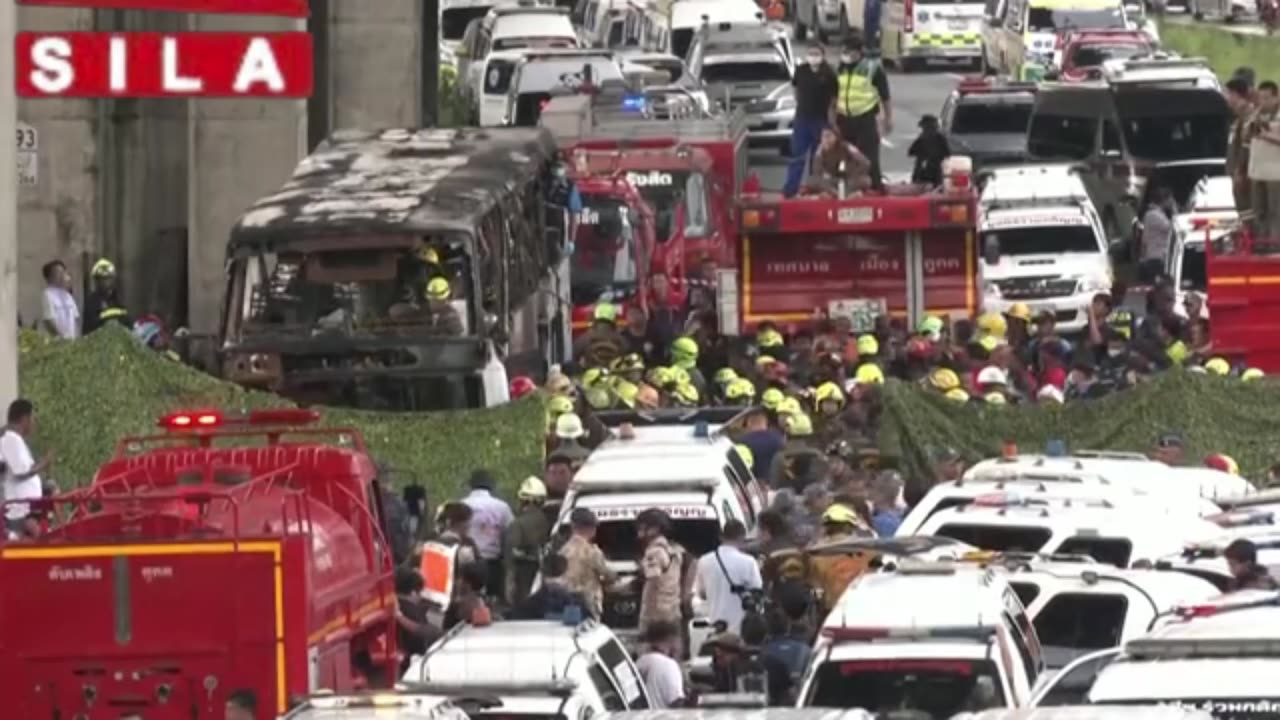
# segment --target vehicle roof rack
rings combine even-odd
[[[1075,457],[1089,459],[1121,460],[1139,462],[1154,462],[1149,457],[1142,453],[1136,452],[1101,450],[1078,450],[1071,453],[1070,457]]]
[[[687,490],[693,492],[715,490],[722,480],[712,477],[638,478],[620,479],[603,477],[599,478],[584,477],[580,474],[572,480],[569,488],[590,494],[608,491],[642,492],[656,490]],[[638,462],[633,458],[619,458],[616,462]]]

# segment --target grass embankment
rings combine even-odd
[[[1248,66],[1255,69],[1259,81],[1268,79],[1280,81],[1280,35],[1268,37],[1264,34],[1251,34],[1231,31],[1233,26],[1211,21],[1197,22],[1179,19],[1160,22],[1160,30],[1162,45],[1185,56],[1205,58],[1220,77],[1227,78],[1238,68]]]

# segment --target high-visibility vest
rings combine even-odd
[[[420,563],[420,571],[424,585],[422,592],[422,597],[442,610],[447,609],[451,602],[454,590],[456,560],[460,545],[435,542],[425,542],[422,548]]]
[[[108,306],[99,313],[99,320],[104,321],[123,318],[127,316],[127,311],[123,308],[116,306]]]
[[[866,114],[876,108],[880,102],[879,93],[872,81],[879,65],[869,60],[863,60],[852,68],[841,70],[837,77],[838,85],[837,108],[838,114],[852,117]]]

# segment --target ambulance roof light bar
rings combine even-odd
[[[821,635],[835,642],[849,641],[954,639],[965,639],[981,641],[988,640],[996,634],[995,626],[973,625],[969,626],[897,627],[850,626],[826,627],[821,630]]]
[[[161,417],[157,422],[157,426],[170,432],[212,431],[226,427],[289,426],[308,425],[320,420],[320,413],[313,409],[274,409],[253,410],[246,414],[229,416],[217,410],[177,411]]]
[[[1125,655],[1148,658],[1235,657],[1266,656],[1280,656],[1280,638],[1216,638],[1194,639],[1139,638],[1125,644]]]

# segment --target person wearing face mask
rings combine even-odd
[[[578,220],[583,210],[583,202],[575,183],[568,177],[567,168],[563,162],[556,162],[552,169],[552,177],[546,191],[548,204],[554,207],[562,208],[568,212],[568,224],[563,251],[565,255],[573,255]],[[556,247],[552,256],[559,256],[562,248]]]
[[[792,128],[790,161],[784,188],[784,196],[793,197],[801,187],[805,169],[819,142],[822,129],[831,124],[837,88],[835,73],[825,59],[821,48],[812,47],[807,50],[805,65],[797,68],[792,81],[796,103],[796,110]]]
[[[837,89],[836,110],[840,129],[845,139],[856,147],[870,162],[872,190],[884,191],[880,157],[881,132],[888,133],[892,131],[892,116],[889,85],[882,67],[877,60],[865,56],[865,43],[860,33],[854,32],[847,39],[837,75]]]

